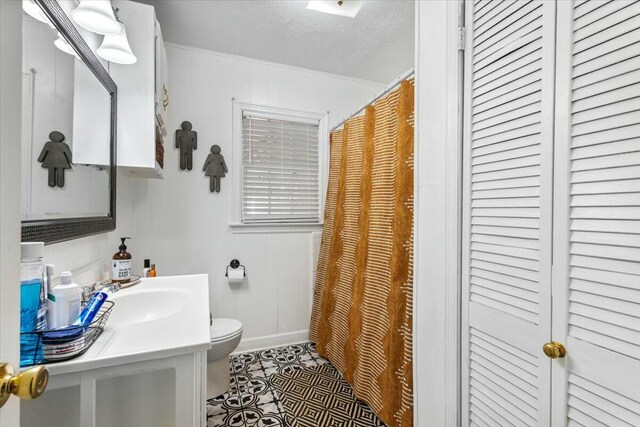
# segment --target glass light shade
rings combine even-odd
[[[54,42],[54,44],[58,49],[79,59],[79,57],[76,52],[73,48],[63,37],[60,33],[58,33],[58,37]]]
[[[118,34],[105,36],[100,47],[96,51],[99,56],[110,62],[121,64],[134,64],[137,60],[130,47],[126,34],[125,25],[121,24],[121,30]]]
[[[82,0],[79,6],[71,12],[71,17],[75,23],[87,30],[98,34],[107,35],[117,34],[120,30],[120,24],[116,19],[114,15],[110,0]]]
[[[22,5],[23,10],[30,16],[35,19],[48,25],[52,28],[55,28],[43,11],[33,0],[23,0]]]

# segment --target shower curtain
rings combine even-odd
[[[413,80],[406,80],[396,89],[366,108],[364,115],[349,119],[341,130],[333,131],[330,137],[330,167],[321,246],[315,286],[309,338],[316,343],[318,352],[329,359],[351,385],[357,397],[365,401],[387,425],[407,427],[413,424],[412,339],[413,251],[413,185],[414,87]]]

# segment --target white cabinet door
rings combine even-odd
[[[555,24],[555,3],[547,1],[499,1],[477,0],[466,2],[467,32],[465,83],[465,138],[462,296],[463,304],[462,337],[462,413],[463,425],[494,426],[521,426],[548,425],[550,417],[550,363],[540,349],[549,340],[551,331],[551,270],[553,129]]]
[[[154,65],[155,51],[155,14],[154,7],[149,5],[127,0],[113,0],[112,5],[119,8],[119,17],[126,27],[127,36],[130,46],[137,58],[137,63],[128,65],[110,63],[110,74],[118,87],[117,148],[118,166],[134,169],[155,169],[155,69]]]
[[[565,344],[568,356],[552,361],[553,425],[616,426],[640,426],[640,1],[558,1],[556,107],[553,304],[553,338]]]

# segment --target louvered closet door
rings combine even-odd
[[[556,126],[553,300],[553,338],[566,346],[567,357],[552,361],[553,425],[616,426],[640,426],[640,1],[558,1],[557,64],[557,115]]]
[[[465,182],[463,236],[463,372],[463,425],[494,426],[521,426],[548,425],[550,416],[550,361],[541,353],[541,345],[550,339],[551,230],[552,208],[553,94],[555,27],[555,3],[546,1],[481,1],[467,2],[465,150],[466,154],[464,169]]]

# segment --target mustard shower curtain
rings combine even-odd
[[[352,386],[357,397],[365,401],[387,425],[407,427],[413,425],[412,340],[413,235],[413,184],[414,86],[412,79],[402,82],[398,88],[365,109],[365,114],[347,121],[342,130],[333,131],[330,138],[330,166],[323,232],[310,326],[310,339],[316,343],[318,352],[329,359]]]

